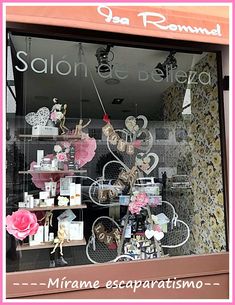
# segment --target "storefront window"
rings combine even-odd
[[[159,259],[163,257],[211,253],[226,251],[226,244],[223,185],[217,66],[216,54],[205,52],[198,53],[128,47],[115,45],[78,42],[10,35],[7,56],[7,167],[6,171],[7,193],[7,222],[7,272],[121,261]]]

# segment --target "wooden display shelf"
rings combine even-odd
[[[82,205],[66,206],[53,206],[49,207],[49,206],[42,207],[26,208],[20,208],[18,209],[22,209],[30,211],[48,211],[59,210],[76,209],[86,209],[87,207],[87,205],[85,204],[80,204]]]
[[[40,170],[29,170],[25,171],[20,171],[17,173],[22,174],[74,174],[78,173],[83,174],[87,173],[87,170],[56,170],[54,171],[50,170],[46,171]]]
[[[53,248],[55,244],[52,242],[48,242],[46,243],[41,243],[40,245],[30,246],[29,245],[29,244],[18,245],[17,247],[17,251],[21,250],[23,251],[28,250],[45,249],[49,248]],[[63,247],[77,246],[81,246],[86,245],[86,241],[84,237],[82,240],[78,240],[74,241],[66,242],[63,243]]]
[[[29,138],[38,139],[80,139],[82,138],[76,135],[65,135],[67,134],[61,135],[37,135],[23,134],[19,134],[19,138],[26,138],[31,139]]]

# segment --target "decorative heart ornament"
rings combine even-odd
[[[154,231],[154,238],[158,241],[159,241],[164,237],[164,233],[162,231],[160,232],[158,231]]]
[[[118,247],[121,240],[121,230],[118,224],[111,218],[107,216],[101,216],[96,219],[93,223],[92,228],[92,234],[89,239],[86,248],[86,254],[88,259],[93,263],[104,263],[112,261],[118,256]],[[102,253],[103,255],[99,254]]]
[[[151,133],[148,129],[140,129],[135,135],[134,133],[133,140],[135,142],[139,142],[141,143],[138,149],[144,151],[146,153],[148,153],[151,149],[153,145],[153,137]]]
[[[128,116],[125,121],[126,128],[132,133],[134,134],[138,132],[141,129],[146,129],[148,124],[148,121],[146,117],[142,115],[140,115],[135,118],[134,116]],[[143,122],[142,126],[140,126],[137,124],[137,120],[142,120]]]
[[[146,235],[147,239],[151,239],[155,234],[156,232],[153,230],[148,230],[148,228],[145,232],[145,237]]]
[[[42,126],[46,126],[47,123],[49,119],[50,115],[50,110],[46,107],[42,107],[36,112],[38,113],[32,112],[28,113],[25,117],[26,122],[30,125],[32,126],[36,126],[38,125]]]
[[[154,170],[157,165],[159,161],[159,158],[157,154],[153,153],[148,153],[147,155],[143,153],[138,153],[136,156],[136,164],[138,167],[140,169],[145,173],[148,175]]]

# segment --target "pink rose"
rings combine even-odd
[[[62,153],[64,152],[60,153],[56,153],[58,154],[56,156],[59,161],[67,161],[67,157],[66,153]]]
[[[129,210],[131,214],[139,214],[141,210],[141,207],[138,207],[135,203],[134,201],[130,203],[128,207],[128,211]]]
[[[141,208],[146,206],[149,202],[149,199],[146,193],[140,193],[135,196],[134,197],[129,205],[129,207],[128,208],[132,215],[133,214],[139,214],[141,210]]]
[[[137,203],[138,204],[143,207],[144,206],[146,206],[148,204],[149,200],[149,199],[146,193],[140,193],[136,195],[135,200]]]
[[[20,240],[24,240],[27,236],[36,234],[38,229],[39,225],[37,222],[37,218],[35,214],[30,212],[27,210],[22,209],[12,213],[12,215],[8,215],[6,218],[6,225],[7,225],[6,229],[8,233],[12,235],[16,238]]]

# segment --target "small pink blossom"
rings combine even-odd
[[[141,140],[134,140],[136,141],[132,141],[134,142],[132,143],[135,148],[140,148],[141,146]]]
[[[62,153],[57,153],[57,155],[56,156],[59,161],[65,161],[63,162],[67,161],[67,157],[66,153],[60,152]]]
[[[54,150],[57,154],[58,153],[62,151],[62,147],[61,146],[57,144],[57,145],[54,146]]]
[[[24,240],[27,236],[36,234],[38,229],[39,225],[37,222],[37,218],[35,214],[30,212],[27,210],[22,209],[12,213],[12,215],[8,215],[6,218],[6,225],[7,225],[6,229],[8,233],[12,235],[16,238],[20,240]]]

